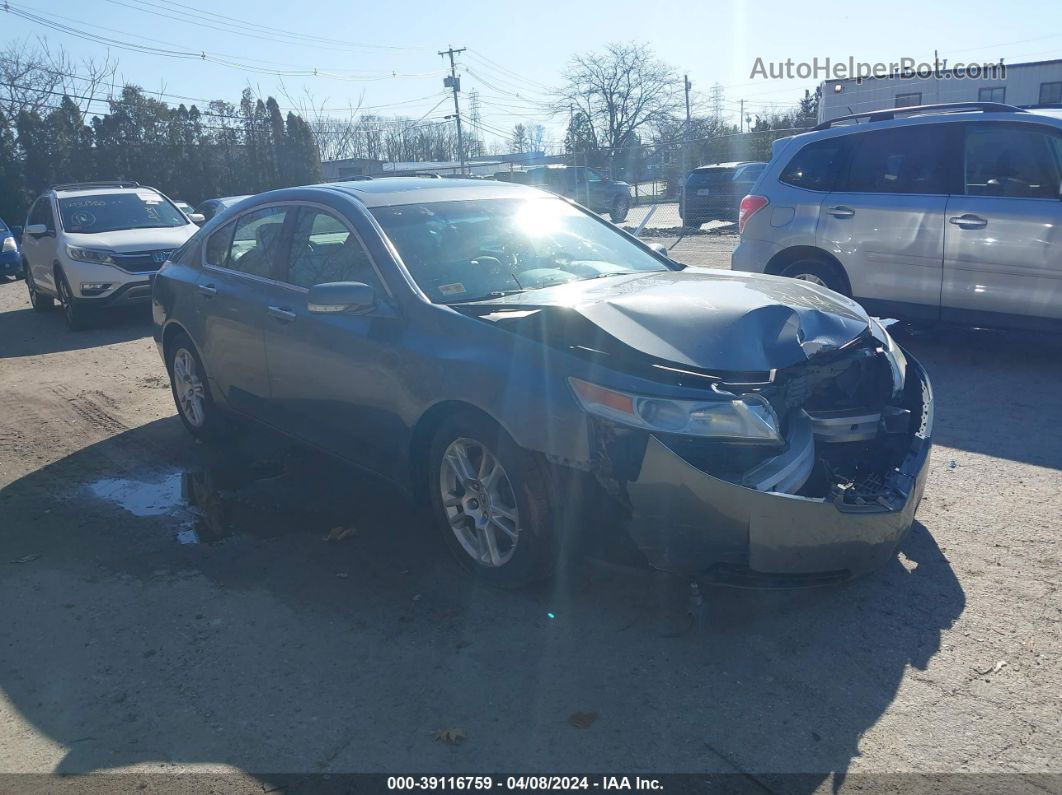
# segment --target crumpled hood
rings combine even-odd
[[[682,366],[721,371],[767,371],[799,364],[818,353],[842,347],[868,330],[869,318],[856,302],[810,283],[779,277],[706,269],[687,268],[683,271],[650,273],[576,282],[476,303],[503,318],[507,309],[556,311],[561,308],[577,313],[610,337],[649,356]]]
[[[130,252],[137,252],[180,247],[200,228],[194,224],[190,223],[179,227],[117,230],[92,234],[65,233],[65,239],[71,245],[88,248],[105,249],[121,253]]]

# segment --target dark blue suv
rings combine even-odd
[[[205,440],[223,439],[234,415],[266,423],[430,500],[441,537],[466,568],[496,584],[515,585],[546,575],[575,535],[587,529],[631,538],[655,567],[675,573],[781,579],[788,585],[844,579],[885,562],[908,529],[924,488],[933,403],[926,375],[856,303],[815,285],[775,277],[686,268],[567,199],[519,185],[462,180],[382,179],[280,190],[251,197],[213,218],[159,270],[153,286],[155,337],[167,366],[179,415],[191,433]]]

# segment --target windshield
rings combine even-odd
[[[396,248],[420,288],[436,303],[459,303],[580,280],[636,272],[663,271],[668,269],[660,260],[605,224],[558,199],[538,198],[441,202],[377,208],[372,211]]]
[[[188,219],[164,197],[154,191],[138,191],[134,193],[98,194],[60,199],[58,203],[63,229],[69,232],[81,234],[92,234],[118,230],[145,228],[166,228],[188,225]]]

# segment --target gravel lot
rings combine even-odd
[[[969,331],[923,330],[900,340],[927,366],[937,394],[936,442],[926,496],[901,555],[884,570],[844,587],[781,593],[707,589],[704,625],[682,633],[683,585],[645,571],[590,561],[556,582],[513,594],[486,590],[463,579],[428,532],[423,511],[333,461],[262,433],[247,434],[236,448],[216,453],[194,445],[177,420],[145,314],[117,317],[104,328],[71,334],[58,315],[31,311],[22,281],[0,285],[0,594],[4,627],[0,653],[0,772],[184,771],[309,772],[742,772],[755,791],[858,791],[858,773],[1062,773],[1062,690],[1058,539],[1062,526],[1062,341]],[[733,236],[699,236],[681,241],[672,254],[691,263],[726,266]],[[433,731],[460,727],[468,738],[456,747],[434,740]],[[814,774],[774,786],[769,774],[782,771]],[[584,729],[568,723],[576,711],[598,716]],[[337,526],[355,530],[340,542],[323,540]]]

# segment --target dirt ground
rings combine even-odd
[[[260,432],[219,453],[194,444],[177,419],[145,312],[116,317],[101,329],[69,333],[58,313],[33,313],[22,281],[0,285],[0,771],[9,773],[244,771],[264,780],[279,772],[738,772],[769,792],[771,772],[809,772],[786,791],[851,790],[860,773],[1062,773],[1062,649],[1059,540],[1062,522],[1062,341],[973,331],[922,330],[900,339],[926,366],[936,391],[936,436],[925,500],[900,555],[884,570],[843,587],[784,593],[706,589],[703,625],[683,632],[684,585],[646,571],[590,561],[553,583],[514,593],[489,591],[464,579],[428,530],[424,512],[336,462]],[[705,236],[675,246],[676,259],[725,266],[733,237]],[[432,734],[447,727],[464,730],[465,742],[447,746]],[[324,541],[334,527],[354,528],[342,541]]]

